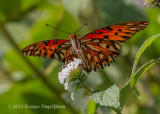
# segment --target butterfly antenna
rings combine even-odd
[[[46,24],[46,26],[49,26],[55,29],[63,32],[68,34],[72,34],[70,33],[65,31],[57,28],[50,25]]]
[[[74,34],[78,32],[80,29],[86,25],[88,24],[83,24],[85,25],[82,25],[79,29],[74,32]]]

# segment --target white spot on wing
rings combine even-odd
[[[89,53],[87,55],[90,62],[91,56],[91,54]]]
[[[22,54],[26,55],[26,51]]]
[[[104,58],[104,55],[103,54],[99,54],[99,58],[102,59]]]
[[[110,63],[114,61],[112,57],[110,56],[108,56],[108,62]]]
[[[94,56],[94,59],[97,63],[98,61],[97,56]]]
[[[106,63],[105,65],[103,61],[102,66],[105,67],[106,65]]]
[[[64,59],[64,55],[60,53],[61,60],[62,59]]]
[[[92,40],[90,39],[84,39],[86,40],[82,40],[81,43],[87,42]]]
[[[118,43],[114,43],[115,47],[119,50],[121,51],[121,47]]]
[[[65,53],[65,49],[62,49],[61,52],[64,53]]]
[[[146,27],[146,25],[141,24],[138,26],[142,27]]]
[[[100,40],[93,40],[93,42],[100,42]]]
[[[91,50],[96,51],[100,51],[100,50],[96,48],[92,45],[90,44],[85,45],[91,49]]]
[[[27,55],[30,55],[31,53],[31,51],[29,51],[28,50]]]
[[[87,50],[84,45],[82,48],[87,51]]]
[[[68,42],[65,42],[64,44],[68,44],[67,45],[72,43]]]
[[[138,29],[136,28],[129,28],[129,30],[136,31]]]
[[[28,49],[31,50],[35,48],[32,46]]]
[[[56,52],[55,51],[54,57],[55,55],[55,59],[58,59],[59,61],[59,58]]]
[[[35,51],[34,56],[38,55],[39,53],[40,55],[40,51],[38,50],[39,51]]]
[[[127,25],[134,25],[134,23],[127,23]]]
[[[65,45],[61,45],[62,48],[63,46],[63,48],[67,46]]]

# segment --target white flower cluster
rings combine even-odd
[[[69,87],[70,78],[73,78],[71,77],[70,76],[73,71],[79,68],[79,67],[82,63],[82,61],[83,60],[79,59],[74,58],[74,61],[73,61],[66,65],[66,67],[62,69],[63,70],[58,73],[59,74],[58,78],[60,83],[63,84],[64,84],[65,88],[66,91],[67,89],[68,91]]]

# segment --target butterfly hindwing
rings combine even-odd
[[[62,40],[56,39],[58,40],[47,40],[34,43],[28,46],[23,49],[22,49],[21,53],[25,55],[32,56],[36,56],[48,58],[52,59],[56,59],[62,62],[65,62],[65,51],[70,49],[71,45],[69,41],[67,40]]]
[[[148,23],[148,21],[132,21],[130,22],[126,22],[120,23],[113,25],[105,27],[102,28],[94,31],[88,34],[81,38],[81,42],[84,42],[88,40],[89,39],[97,38],[104,39],[112,40],[120,43],[123,42],[124,42],[129,39],[131,39],[129,38],[137,32],[141,30],[142,30],[147,27]]]
[[[83,56],[83,61],[85,61],[85,65],[84,70],[86,70],[88,72],[92,71],[90,70],[95,70],[95,71],[100,68],[102,69],[106,66],[108,66],[113,62],[114,62],[117,57],[118,57],[121,52],[121,47],[118,43],[111,41],[110,41],[106,39],[91,39],[91,40],[84,43],[83,43],[82,47],[84,58]]]

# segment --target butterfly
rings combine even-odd
[[[82,57],[83,62],[84,61],[85,65],[83,65],[83,69],[88,73],[92,71],[92,70],[97,71],[98,69],[102,69],[106,66],[108,66],[113,62],[114,62],[116,58],[120,55],[122,49],[120,44],[126,42],[133,35],[137,32],[146,28],[149,23],[148,21],[133,21],[129,22],[124,22],[104,27],[96,30],[80,38],[74,34],[71,34],[69,37],[70,40],[57,39],[49,40],[42,41],[34,43],[22,49],[21,53],[25,55],[32,56],[38,56],[46,58],[55,59],[56,59],[61,62],[66,63],[73,60],[73,58],[77,58]]]

